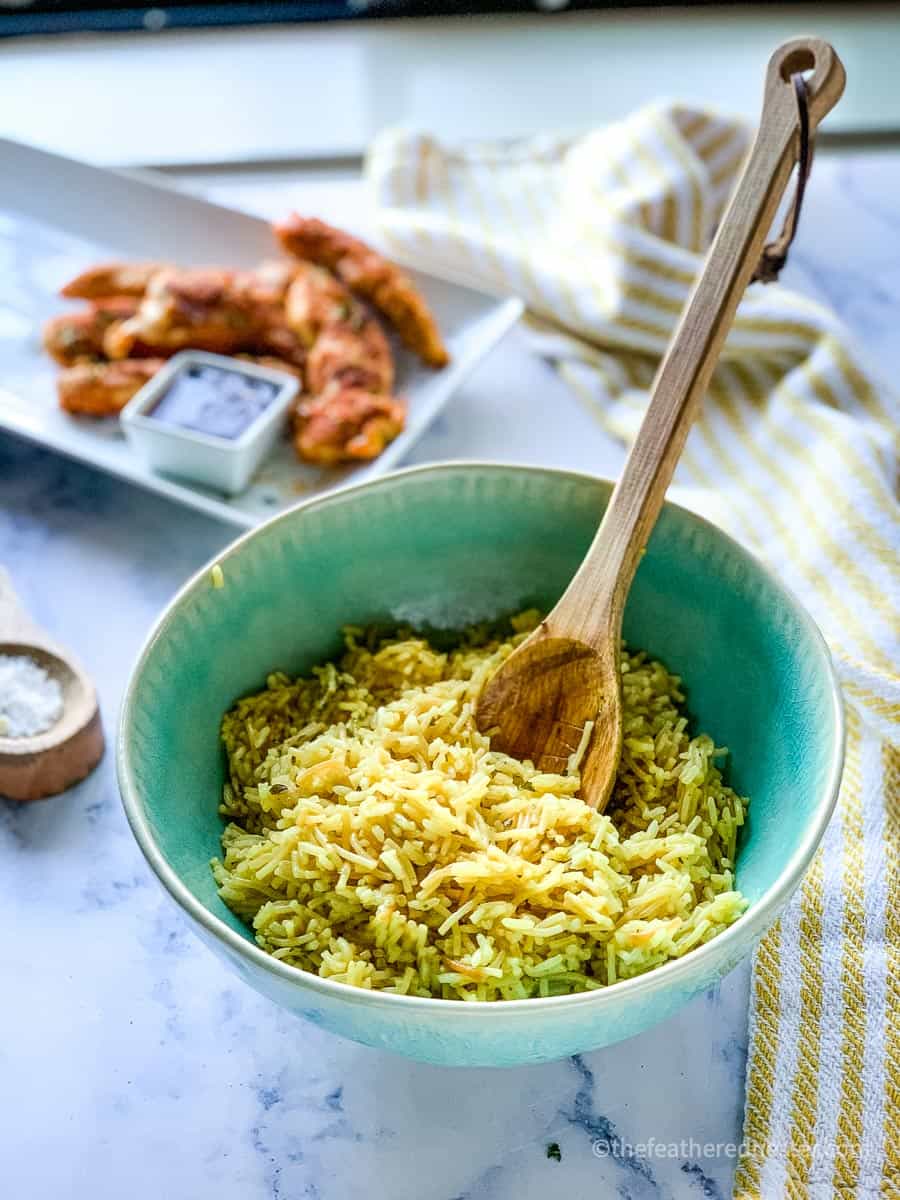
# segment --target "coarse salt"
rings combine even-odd
[[[0,736],[13,737],[30,737],[45,732],[59,719],[63,710],[62,690],[58,681],[28,655],[0,655]]]

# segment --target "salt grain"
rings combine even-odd
[[[16,656],[0,655],[0,735],[8,737],[29,737],[45,732],[59,719],[63,710],[63,697],[59,682],[30,657],[23,655]]]

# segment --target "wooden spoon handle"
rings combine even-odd
[[[842,94],[845,76],[842,64],[830,45],[816,38],[802,38],[783,44],[769,61],[759,130],[740,180],[655,380],[647,412],[587,558],[554,612],[569,633],[590,644],[601,645],[610,627],[619,630],[625,599],[644,548],[661,509],[665,494],[741,299],[757,265],[768,232],[799,153],[799,113],[791,75],[812,70],[812,76],[806,79],[810,135]]]

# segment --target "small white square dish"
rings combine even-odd
[[[132,399],[119,416],[127,439],[154,471],[209,487],[231,496],[242,493],[285,429],[288,411],[299,389],[298,380],[287,373],[259,365],[201,351],[186,350],[175,355]]]
[[[251,268],[279,253],[268,221],[181,192],[146,172],[137,175],[98,168],[0,138],[0,374],[0,430],[22,437],[246,529],[305,499],[394,470],[473,369],[518,320],[524,307],[519,299],[493,296],[403,264],[434,316],[450,356],[449,366],[433,371],[400,345],[395,346],[395,394],[407,404],[406,426],[376,459],[332,467],[300,461],[287,438],[275,444],[244,490],[235,495],[154,470],[126,440],[119,420],[72,416],[60,408],[56,393],[57,367],[42,349],[41,331],[47,319],[70,309],[72,302],[59,297],[59,287],[90,266],[110,260],[170,262],[188,267],[221,264],[238,269]]]

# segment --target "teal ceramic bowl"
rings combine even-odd
[[[118,743],[119,780],[130,825],[151,866],[198,933],[249,985],[299,1016],[362,1043],[439,1064],[500,1066],[551,1060],[627,1038],[664,1019],[748,955],[798,885],[828,822],[839,786],[843,749],[842,707],[828,651],[816,627],[797,601],[752,556],[714,527],[674,505],[666,505],[633,585],[625,616],[625,637],[682,676],[697,725],[731,750],[730,781],[751,799],[749,823],[739,849],[736,879],[751,903],[745,915],[713,941],[644,976],[587,994],[500,1003],[445,1001],[366,991],[319,978],[267,956],[217,896],[208,864],[218,850],[222,825],[216,811],[225,771],[218,733],[221,716],[238,696],[261,687],[272,668],[301,673],[340,649],[339,626],[389,620],[453,629],[532,605],[549,608],[564,589],[590,542],[612,487],[602,480],[559,471],[481,464],[448,464],[402,472],[301,505],[238,539],[219,558],[225,586],[214,588],[208,568],[193,578],[162,614],[136,664],[125,697]]]

